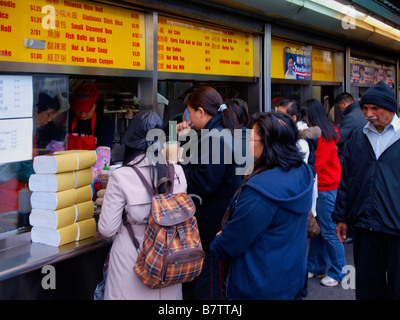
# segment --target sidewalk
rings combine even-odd
[[[315,277],[308,280],[308,296],[302,300],[355,300],[355,289],[344,289],[341,284],[335,287],[326,287],[320,284],[320,278]],[[344,244],[346,260],[346,264],[349,265],[354,266],[353,253],[353,243]]]

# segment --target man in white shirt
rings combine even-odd
[[[364,134],[367,136],[375,153],[377,160],[381,154],[396,141],[399,139],[398,134],[400,127],[400,121],[397,115],[393,112],[386,109],[373,104],[363,104],[362,110],[367,118],[368,122],[363,129]]]

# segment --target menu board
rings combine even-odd
[[[254,69],[253,38],[252,34],[211,27],[199,24],[159,16],[158,21],[158,71],[218,75],[242,76],[254,77]]]
[[[32,76],[22,76],[0,75],[0,164],[8,162],[27,160],[32,158],[32,134],[33,126],[32,113],[33,93]]]
[[[18,76],[0,75],[0,119],[11,118],[15,118],[32,117],[32,105],[33,101],[32,84],[32,76]]]
[[[0,2],[0,61],[9,61],[98,67],[136,69],[145,69],[145,17],[143,13],[121,8],[86,1],[74,0],[70,1],[52,0],[13,0]]]
[[[0,164],[10,162],[27,160],[32,159],[32,135],[33,125],[32,118],[25,118],[21,119],[14,119],[0,120]]]
[[[314,81],[334,81],[335,79],[334,73],[335,65],[334,52],[317,48],[312,48],[312,77]]]

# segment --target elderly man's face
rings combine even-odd
[[[365,104],[362,106],[362,110],[367,120],[373,125],[374,125],[378,132],[382,132],[387,125],[389,125],[393,118],[394,114],[394,113],[386,109],[385,109],[373,104]]]

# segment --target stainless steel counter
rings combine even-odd
[[[104,238],[99,234],[93,237],[77,242],[70,243],[60,247],[54,247],[37,243],[32,243],[30,231],[12,235],[8,237],[0,240],[0,282],[7,279],[44,267],[42,266],[53,264],[91,251],[100,248],[110,245],[113,240]]]

